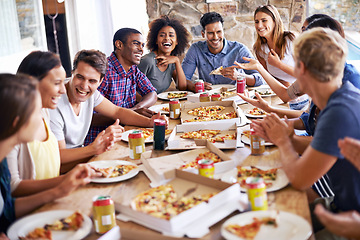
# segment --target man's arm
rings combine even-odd
[[[147,116],[145,117],[150,117],[155,113],[147,108],[155,104],[157,100],[157,95],[155,91],[153,91],[141,97],[141,100],[133,107],[131,109],[142,115]]]

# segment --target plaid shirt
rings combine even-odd
[[[136,104],[136,91],[142,96],[147,94],[156,90],[146,76],[140,71],[136,65],[132,65],[129,71],[127,73],[121,64],[118,60],[114,52],[108,57],[108,63],[109,65],[104,78],[98,89],[104,97],[108,99],[116,105],[121,107],[128,108],[133,108]],[[107,127],[91,127],[85,140],[85,146],[93,142],[98,134]]]

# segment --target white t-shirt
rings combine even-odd
[[[292,83],[296,80],[296,78],[288,74],[282,70],[268,63],[268,57],[270,50],[267,44],[262,44],[261,48],[265,54],[260,53],[259,51],[259,56],[263,58],[266,62],[268,72],[273,76],[281,80]],[[288,38],[286,38],[286,49],[283,60],[281,58],[281,62],[288,65],[294,67],[295,65],[295,61],[294,63],[292,44],[294,43]]]
[[[63,94],[59,100],[58,105],[56,109],[49,110],[50,114],[50,124],[52,132],[54,133],[58,141],[65,139],[66,144],[66,148],[73,148],[82,146],[91,124],[94,108],[102,102],[104,98],[97,89],[94,94],[86,101],[81,103],[80,111],[78,117],[75,113],[69,101],[67,94]]]

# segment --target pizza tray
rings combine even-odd
[[[241,130],[237,128],[236,123],[230,124],[223,124],[217,121],[211,121],[209,122],[204,122],[200,125],[194,124],[184,124],[176,126],[173,131],[170,135],[168,139],[168,146],[166,150],[185,150],[199,148],[205,145],[206,139],[186,139],[179,137],[183,134],[187,132],[202,130],[206,129],[213,130],[222,130],[218,135],[222,136],[228,134],[232,134],[236,133],[236,140],[226,140],[223,142],[216,142],[212,144],[219,149],[235,149],[238,147],[244,147],[244,145],[241,141]]]
[[[223,106],[226,108],[220,113],[227,113],[235,111],[237,115],[237,117],[236,118],[220,120],[208,121],[209,122],[217,122],[220,124],[224,124],[229,125],[236,124],[237,126],[241,126],[245,125],[248,121],[248,120],[245,116],[242,111],[237,105],[235,101],[215,101],[213,102],[205,102],[193,103],[187,102],[181,106],[181,123],[184,124],[195,125],[200,126],[204,124],[206,122],[186,122],[184,121],[192,119],[197,116],[188,114],[188,111],[199,107],[215,106],[216,105]]]
[[[137,189],[125,195],[122,195],[122,199],[115,199],[115,209],[121,213],[116,218],[123,221],[132,221],[144,226],[160,232],[167,236],[180,237],[186,236],[192,238],[201,238],[209,232],[210,227],[230,214],[235,211],[243,211],[248,208],[247,195],[240,193],[240,184],[231,184],[208,178],[179,170],[173,170],[171,179],[169,183],[173,186],[175,191],[179,197],[184,196],[192,196],[200,194],[213,193],[218,193],[207,201],[193,207],[168,220],[157,218],[142,212],[134,210],[130,207],[131,200],[138,194],[149,189]]]
[[[173,176],[168,173],[179,168],[184,165],[195,160],[198,155],[205,152],[210,151],[218,155],[223,161],[218,163],[214,163],[215,169],[215,179],[220,179],[223,174],[235,168],[238,163],[233,160],[227,155],[213,144],[208,141],[206,141],[202,148],[195,149],[177,154],[155,158],[144,158],[141,160],[145,169],[146,175],[150,178],[152,187],[153,186],[164,184]],[[198,169],[189,168],[182,170],[198,174]]]

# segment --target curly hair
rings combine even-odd
[[[217,22],[221,22],[222,25],[224,21],[222,17],[219,13],[215,12],[208,12],[203,15],[200,20],[200,23],[203,29],[204,32],[206,25]]]
[[[254,19],[255,21],[255,17],[258,12],[262,12],[270,16],[273,20],[275,24],[275,26],[273,34],[273,42],[275,43],[275,47],[280,50],[279,56],[282,60],[286,51],[286,38],[289,38],[292,42],[295,38],[295,35],[289,31],[284,31],[283,23],[279,13],[277,9],[272,5],[266,5],[264,6],[260,6],[255,10],[254,15]],[[266,38],[262,37],[258,34],[257,35],[257,39],[253,47],[253,49],[256,54],[261,51],[261,45],[267,43],[267,42]]]
[[[171,55],[178,56],[184,53],[185,49],[189,47],[189,43],[190,35],[189,33],[183,25],[178,20],[170,18],[167,16],[163,16],[159,18],[152,21],[149,26],[149,32],[147,38],[147,43],[146,45],[149,50],[153,52],[154,51],[158,50],[157,39],[159,31],[164,27],[169,26],[173,28],[175,30],[178,44],[177,45],[171,53]]]

